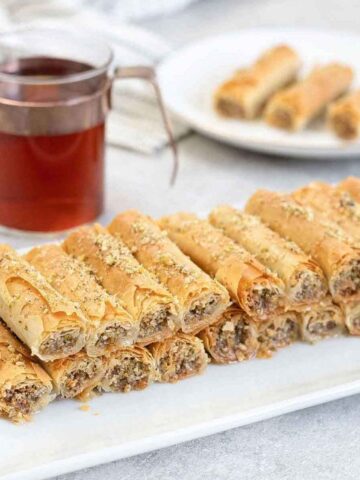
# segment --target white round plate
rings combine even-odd
[[[346,142],[337,139],[326,127],[323,119],[315,122],[304,131],[297,133],[288,133],[268,126],[262,121],[246,121],[221,118],[213,109],[212,95],[217,86],[231,75],[233,71],[251,63],[266,49],[280,43],[286,43],[297,50],[303,61],[302,75],[317,65],[337,61],[354,67],[355,77],[352,88],[359,87],[360,67],[360,35],[353,33],[329,31],[318,31],[303,29],[279,29],[263,28],[235,32],[209,38],[193,44],[175,52],[160,65],[158,73],[165,101],[169,109],[196,130],[206,135],[237,146],[266,153],[301,157],[305,158],[332,159],[342,157],[356,156],[360,154],[360,141]]]

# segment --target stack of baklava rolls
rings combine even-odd
[[[265,51],[250,65],[235,72],[230,79],[226,81],[218,87],[214,95],[214,103],[216,111],[223,116],[227,117],[251,120],[262,117],[268,125],[292,132],[300,131],[309,126],[313,120],[322,116],[325,112],[326,123],[333,132],[339,137],[346,140],[351,140],[360,137],[360,89],[348,93],[354,77],[353,69],[347,65],[336,62],[318,65],[302,78],[298,79],[302,61],[297,52],[288,45],[278,45]]]
[[[175,382],[203,372],[209,361],[222,364],[272,356],[277,350],[299,340],[314,343],[322,339],[346,333],[360,336],[360,179],[348,178],[336,187],[318,181],[287,195],[260,190],[251,197],[243,211],[225,205],[214,208],[206,220],[189,213],[179,213],[155,220],[135,210],[119,213],[107,228],[97,225],[83,227],[74,232],[61,244],[50,244],[37,247],[22,256],[9,246],[0,245],[0,414],[14,421],[25,420],[56,397],[87,399],[102,392],[126,392],[143,389],[153,382]]]

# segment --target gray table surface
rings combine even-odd
[[[58,477],[57,480],[170,479],[267,479],[358,479],[360,470],[360,395],[349,398],[190,442],[90,469]],[[244,152],[194,134],[180,142],[181,168],[176,187],[169,189],[170,159],[168,150],[152,158],[116,149],[108,149],[107,192],[107,206],[102,220],[107,221],[120,209],[135,207],[155,216],[181,209],[207,210],[216,202],[241,203],[257,188],[290,189],[315,179],[336,181],[347,175],[360,173],[360,165],[357,160],[331,162],[288,160]],[[259,25],[302,26],[360,30],[360,0],[204,0],[173,17],[146,21],[142,25],[162,35],[177,47],[195,39],[213,34]],[[17,246],[26,246],[34,241],[27,239],[17,239]]]

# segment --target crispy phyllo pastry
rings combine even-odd
[[[156,366],[158,378],[159,382],[166,382],[173,383],[195,375],[201,374],[207,366],[209,360],[203,344],[201,340],[195,336],[178,332],[174,337],[169,338],[162,342],[158,342],[153,344],[148,347],[154,358]]]
[[[64,398],[72,398],[80,396],[83,400],[90,394],[93,389],[99,382],[105,370],[104,362],[102,357],[90,357],[83,351],[65,358],[56,360],[51,362],[47,362],[42,364],[52,379],[54,384],[56,393]]]
[[[87,320],[87,335],[86,350],[89,355],[101,355],[109,345],[129,345],[134,343],[138,333],[138,324],[122,306],[119,300],[105,291],[97,282],[94,276],[84,263],[66,254],[61,246],[53,244],[35,248],[28,253],[25,258],[34,266],[59,293],[73,301],[78,302]]]
[[[241,308],[234,304],[226,309],[217,322],[207,327],[198,334],[199,338],[203,341],[206,350],[213,362],[223,364],[247,360],[253,358],[256,354],[258,346],[257,335],[257,325],[255,320],[250,318]]]
[[[300,334],[300,330],[298,314],[295,312],[288,311],[277,315],[265,322],[258,323],[258,347],[257,358],[269,358],[277,351],[281,348],[283,348],[293,343],[299,339]]]
[[[350,302],[339,304],[344,314],[345,320],[345,325],[350,334],[358,336],[360,335],[360,301]]]
[[[359,203],[360,203],[360,178],[350,176],[346,178],[346,179],[339,183],[338,188],[339,189],[348,192],[353,199],[355,201]]]
[[[256,117],[260,112],[268,98],[280,88],[284,87],[295,80],[301,63],[298,55],[293,49],[285,45],[280,45],[268,50],[258,58],[254,64],[248,68],[237,71],[231,79],[220,86],[215,95],[215,107],[220,114],[229,117],[234,117],[252,119]]]
[[[269,271],[250,254],[205,220],[198,219],[194,214],[180,213],[160,219],[160,227],[167,231],[169,236],[179,247],[187,255],[205,271],[211,275],[227,288],[233,301],[239,304],[248,315],[263,319],[270,315],[281,307],[284,301],[284,287],[283,282]]]
[[[353,78],[353,72],[351,68],[341,64],[334,63],[315,68],[305,79],[290,87],[277,93],[272,97],[267,105],[265,112],[265,120],[271,125],[283,129],[291,131],[297,131],[306,127],[309,122],[321,114],[329,103],[348,90]]]
[[[130,347],[123,347],[109,350],[106,365],[106,371],[97,389],[107,392],[121,392],[126,393],[135,390],[140,390],[144,389],[157,379],[156,373],[155,362],[152,356],[146,348],[135,345]]]
[[[301,336],[303,340],[311,343],[315,343],[323,339],[330,337],[339,336],[345,332],[344,315],[339,306],[335,305],[330,297],[323,300],[316,305],[310,307],[299,313],[301,329]]]
[[[269,228],[257,217],[225,205],[215,208],[210,215],[210,220],[213,225],[221,229],[224,233],[251,253],[263,264],[269,268],[279,276],[286,286],[287,302],[291,309],[304,305],[317,302],[326,295],[327,287],[325,278],[319,266],[294,243],[285,239]]]
[[[64,248],[66,252],[85,262],[98,279],[104,288],[111,294],[118,296],[127,310],[139,324],[139,333],[137,342],[144,345],[155,341],[159,341],[172,335],[178,327],[179,319],[179,313],[177,303],[173,296],[151,276],[149,272],[133,257],[130,251],[122,241],[112,236],[100,225],[80,228],[66,239],[64,243]]]
[[[339,189],[323,182],[314,182],[306,186],[295,191],[291,196],[300,204],[311,208],[329,220],[334,222],[340,226],[348,235],[354,239],[354,243],[360,245],[360,204],[356,202],[348,192]]]
[[[329,106],[327,114],[327,121],[329,126],[338,137],[345,140],[353,140],[359,137],[360,133],[360,90],[358,90],[333,103]]]
[[[302,206],[288,196],[264,190],[259,190],[249,200],[246,207],[247,212],[258,216],[271,228],[284,237],[290,239],[296,243],[320,265],[327,278],[330,292],[336,301],[349,301],[360,295],[360,251],[352,246],[347,242],[348,238],[343,231],[315,214],[313,210]]]
[[[53,386],[50,378],[44,370],[36,363],[31,359],[29,350],[21,344],[9,330],[0,321],[0,416],[3,416],[15,422],[19,422],[30,419],[32,415],[44,407],[56,397],[53,391]]]
[[[0,245],[0,315],[8,326],[29,348],[32,354],[45,361],[49,361],[64,357],[78,352],[85,344],[85,335],[86,321],[78,305],[60,295],[35,268],[22,258],[10,247],[6,245]]]
[[[161,231],[153,220],[137,211],[131,210],[118,215],[108,228],[111,234],[122,239],[140,263],[148,270],[177,298],[181,312],[181,330],[186,333],[194,333],[199,331],[216,320],[229,304],[229,295],[225,288],[206,274],[189,259],[168,237],[165,231]]]

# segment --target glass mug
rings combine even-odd
[[[139,78],[151,82],[155,90],[176,163],[176,150],[154,71],[151,67],[136,67],[116,68],[113,74],[108,74],[113,57],[110,47],[88,36],[65,30],[56,30],[43,28],[14,31],[0,35],[0,226],[13,230],[40,232],[58,232],[95,220],[103,210],[104,192],[104,147],[105,119],[111,105],[111,90],[114,79]]]

